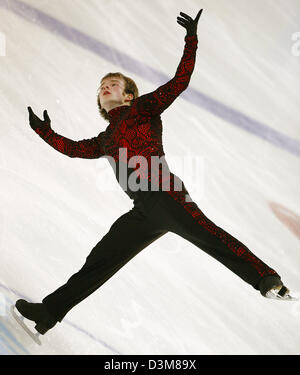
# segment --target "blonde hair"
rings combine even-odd
[[[100,91],[100,87],[103,80],[107,78],[115,77],[118,78],[123,79],[125,85],[124,89],[123,94],[133,94],[133,98],[130,102],[130,106],[131,105],[133,100],[139,96],[139,92],[137,87],[134,81],[130,78],[126,76],[119,72],[111,73],[111,72],[107,74],[101,79],[100,85],[97,91],[97,103],[100,115],[106,120],[109,121],[109,118],[107,113],[105,109],[101,107],[99,95]]]

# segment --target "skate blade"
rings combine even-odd
[[[10,311],[12,315],[18,323],[33,340],[39,345],[41,345],[41,342],[38,337],[39,337],[40,334],[38,332],[34,333],[31,331],[23,321],[25,319],[20,313],[20,317],[14,310],[15,308],[15,304],[10,307]]]
[[[299,299],[290,295],[289,292],[284,295],[285,296],[280,296],[278,293],[278,289],[274,288],[275,289],[272,289],[266,293],[266,298],[281,300],[290,301],[298,301]]]

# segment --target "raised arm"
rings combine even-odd
[[[44,121],[40,120],[32,111],[31,107],[28,107],[29,115],[29,119],[30,125],[35,132],[46,142],[55,149],[60,152],[72,158],[78,157],[79,158],[93,159],[98,158],[105,155],[103,147],[103,139],[102,139],[104,132],[102,132],[96,137],[90,139],[86,139],[78,141],[71,140],[54,132],[50,125],[51,122],[46,110],[44,112]]]
[[[172,79],[152,92],[141,96],[135,99],[132,105],[132,110],[137,112],[137,114],[154,116],[160,114],[173,103],[173,102],[188,86],[195,65],[197,45],[198,45],[197,30],[197,23],[202,12],[201,8],[194,21],[193,19],[184,13],[179,13],[185,17],[185,19],[178,17],[178,23],[187,29],[187,33],[185,39],[185,44],[183,54],[175,75]]]

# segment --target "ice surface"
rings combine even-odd
[[[181,10],[194,17],[200,8],[204,8],[198,27],[198,46],[196,64],[189,87],[162,115],[164,148],[171,170],[182,178],[193,199],[211,220],[243,242],[260,258],[277,271],[296,297],[300,295],[300,131],[299,127],[300,61],[295,33],[300,32],[300,4],[298,0],[259,1],[233,0],[174,1],[118,0],[50,0],[0,0],[0,77],[1,81],[0,170],[1,185],[0,236],[1,253],[0,274],[0,354],[300,354],[300,302],[283,302],[264,299],[258,292],[204,252],[175,234],[168,233],[134,258],[93,294],[69,312],[65,319],[42,337],[43,344],[40,348],[16,325],[8,312],[9,305],[19,298],[37,302],[61,285],[82,266],[91,249],[103,236],[118,217],[134,206],[117,184],[109,163],[105,160],[71,159],[55,151],[33,132],[28,123],[27,106],[31,106],[38,116],[47,108],[54,131],[75,140],[91,138],[106,128],[107,124],[98,114],[96,92],[100,79],[108,72],[120,71],[136,80],[141,95],[153,90],[174,76],[183,51],[185,31],[175,20]]]

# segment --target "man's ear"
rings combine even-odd
[[[128,102],[132,100],[133,98],[133,94],[127,94],[128,95],[126,100],[125,98],[125,102]]]

